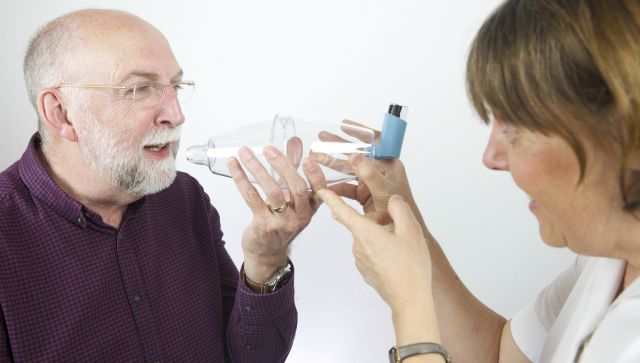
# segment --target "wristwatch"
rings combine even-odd
[[[276,270],[273,275],[268,281],[263,284],[252,281],[247,277],[244,271],[244,264],[241,270],[242,279],[249,288],[253,291],[260,294],[264,294],[269,293],[275,291],[283,286],[287,283],[290,278],[292,274],[292,266],[290,262],[287,265]]]
[[[432,343],[428,343],[417,343],[399,347],[395,346],[389,350],[389,363],[401,363],[405,359],[416,355],[425,354],[436,354],[441,355],[444,359],[446,363],[451,363],[451,358],[444,348],[440,344]]]

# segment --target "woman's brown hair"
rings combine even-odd
[[[628,170],[628,159],[640,150],[640,0],[508,0],[495,11],[480,29],[472,45],[467,65],[467,82],[469,94],[476,110],[485,122],[489,123],[492,114],[516,126],[545,134],[557,134],[568,142],[575,152],[581,167],[581,181],[584,176],[587,166],[585,147],[580,135],[584,135],[607,151],[618,147],[621,152],[621,182],[625,205],[628,210],[640,209],[640,172]]]

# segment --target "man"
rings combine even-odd
[[[269,198],[263,202],[236,160],[229,163],[234,180],[255,216],[241,239],[245,260],[240,274],[225,251],[218,213],[199,184],[192,177],[175,171],[175,159],[183,117],[179,101],[194,85],[183,79],[181,70],[166,39],[158,30],[138,17],[119,11],[85,10],[64,15],[43,27],[29,44],[24,64],[28,93],[39,117],[39,129],[20,160],[0,174],[0,361],[142,361],[283,362],[290,350],[298,318],[293,299],[293,274],[287,255],[289,243],[308,223],[318,206],[307,186],[286,157],[273,148],[265,148],[265,156],[287,183],[291,195],[285,195],[248,149],[242,149],[241,159]],[[311,188],[318,191],[326,183],[317,165],[307,161],[304,169]]]

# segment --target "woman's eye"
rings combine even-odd
[[[517,133],[517,128],[511,124],[507,123],[505,123],[503,131],[503,133],[512,135],[513,134]]]
[[[513,146],[517,146],[519,142],[520,138],[520,134],[518,128],[511,124],[507,123],[504,126],[503,133],[508,142]]]

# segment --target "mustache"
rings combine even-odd
[[[181,126],[174,128],[166,128],[155,129],[145,135],[141,144],[141,147],[152,145],[156,145],[169,143],[174,142],[179,142],[181,134]]]

